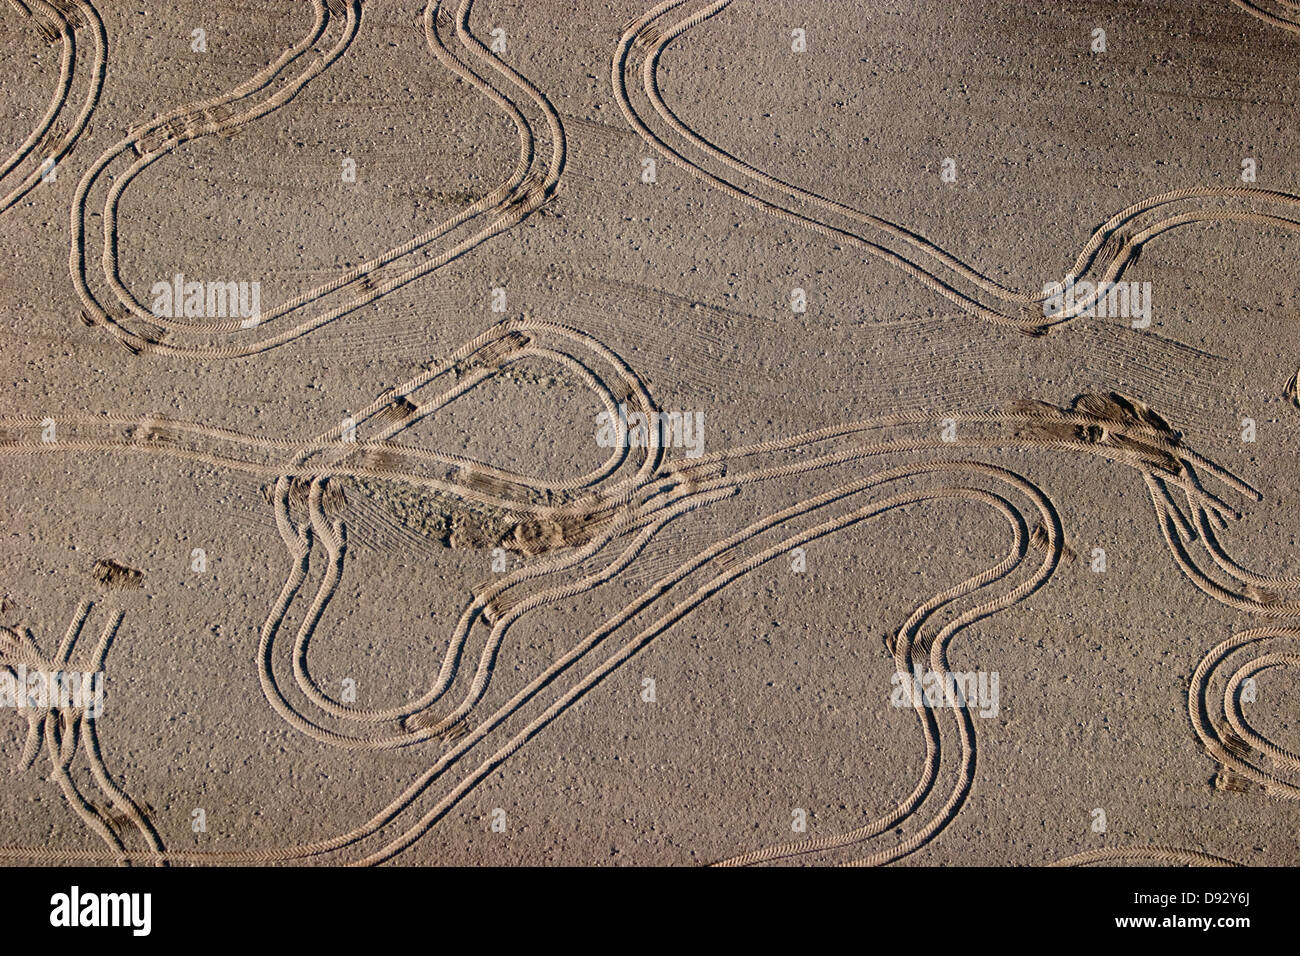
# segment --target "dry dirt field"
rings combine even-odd
[[[867,865],[1300,864],[1300,468],[1300,123],[1300,2],[1290,0],[623,0],[177,0],[6,0],[0,7],[0,517],[0,861],[10,864]]]

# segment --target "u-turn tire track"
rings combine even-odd
[[[459,214],[265,313],[254,322],[238,319],[197,322],[159,317],[146,310],[116,276],[116,202],[135,174],[196,136],[233,131],[281,106],[346,50],[359,24],[358,3],[348,3],[344,36],[278,93],[235,116],[233,103],[265,88],[286,67],[305,53],[328,26],[329,10],[316,0],[316,23],[308,38],[234,93],[186,107],[137,130],[106,153],[82,181],[73,215],[73,249],[69,265],[84,306],[84,322],[102,327],[133,352],[166,354],[205,359],[242,357],[262,352],[296,339],[443,266],[496,235],[517,225],[554,198],[565,165],[566,145],[562,123],[544,93],[490,51],[468,29],[472,0],[462,0],[454,16],[435,0],[427,3],[422,20],[426,41],[441,63],[499,106],[519,131],[520,153],[514,169],[502,184]],[[133,150],[140,156],[114,183],[105,200],[103,274],[117,305],[106,307],[89,289],[84,250],[84,207],[90,189],[109,163]],[[296,325],[245,345],[179,344],[171,338],[198,334],[205,339],[262,329],[332,297],[346,300],[299,319]],[[452,51],[441,35],[449,26],[466,52],[523,94],[541,121],[530,120],[512,99]],[[395,264],[415,256],[417,263],[399,271]],[[539,155],[538,135],[550,143]],[[476,222],[479,230],[466,235]]]
[[[47,169],[55,170],[86,129],[102,90],[108,53],[106,32],[98,12],[89,0],[11,0],[12,5],[32,18],[41,32],[48,36],[52,31],[60,42],[60,73],[54,95],[37,125],[15,152],[0,167],[0,190],[6,179],[21,176],[17,184],[0,198],[0,216],[44,182]],[[57,124],[65,109],[74,81],[83,74],[86,78],[86,91],[80,108],[64,127]],[[89,35],[90,53],[85,57],[78,57],[77,32],[83,28]],[[36,152],[37,167],[24,175],[25,161]],[[78,65],[79,59],[89,59],[86,63]]]

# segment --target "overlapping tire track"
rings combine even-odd
[[[398,440],[420,422],[525,358],[557,362],[584,381],[608,412],[619,401],[641,410],[656,409],[644,384],[616,354],[588,336],[557,324],[525,319],[503,322],[357,413],[355,442],[341,424],[305,444],[157,417],[68,416],[57,444],[39,441],[39,420],[0,420],[0,455],[129,453],[214,464],[274,482],[271,506],[289,565],[285,583],[262,628],[256,659],[264,692],[275,711],[295,729],[330,746],[369,751],[427,743],[444,748],[435,762],[378,814],[355,830],[306,845],[222,853],[7,848],[0,856],[45,860],[275,863],[345,854],[355,862],[382,863],[412,845],[482,780],[617,668],[725,587],[801,545],[907,505],[942,500],[965,501],[993,509],[1006,519],[1011,534],[1004,560],[923,603],[899,630],[894,645],[896,667],[947,670],[952,637],[970,624],[1014,605],[1046,583],[1061,558],[1064,534],[1056,507],[1031,481],[979,457],[1022,448],[1089,454],[1134,468],[1150,494],[1161,532],[1179,566],[1215,599],[1267,616],[1300,616],[1300,606],[1262,588],[1291,589],[1295,580],[1248,571],[1228,554],[1219,538],[1239,511],[1206,487],[1210,479],[1251,500],[1261,497],[1250,486],[1193,452],[1161,417],[1137,401],[1113,394],[1081,396],[1069,409],[1028,401],[999,412],[957,415],[959,440],[945,443],[931,414],[904,414],[842,425],[690,459],[665,460],[663,448],[635,449],[620,441],[603,464],[575,478],[546,480]],[[400,483],[505,512],[513,523],[503,539],[527,559],[517,568],[473,590],[431,688],[404,704],[366,710],[330,698],[312,677],[308,652],[346,567],[348,510],[330,483],[359,476]],[[473,722],[514,623],[615,580],[669,524],[758,484],[796,489],[813,473],[859,468],[876,457],[937,459],[886,467],[759,519],[678,564],[526,684],[492,714]],[[827,838],[749,851],[727,863],[756,863],[838,849],[878,839],[906,824],[909,834],[874,850],[858,862],[888,863],[927,845],[960,810],[975,779],[976,739],[969,711],[954,705],[945,717],[916,707],[927,751],[922,778],[891,812],[863,828]],[[598,648],[624,642],[547,704],[543,695]],[[470,632],[481,622],[487,629],[476,668],[463,667]],[[474,750],[482,761],[455,780],[449,777]],[[460,701],[442,709],[440,701],[458,686]],[[300,594],[313,593],[305,609],[294,612]]]
[[[18,766],[24,770],[34,765],[43,741],[52,781],[56,783],[75,815],[108,845],[110,853],[121,863],[128,863],[128,834],[135,834],[134,851],[147,853],[159,863],[165,850],[157,831],[140,806],[112,777],[104,762],[94,717],[83,703],[64,707],[53,701],[48,707],[23,706],[20,710],[28,720],[28,732]],[[84,599],[77,607],[57,651],[52,656],[42,653],[30,631],[0,625],[0,665],[14,678],[19,666],[48,675],[69,672],[76,663],[80,674],[101,674],[109,648],[121,625],[125,612],[110,602],[98,641],[84,661],[74,661],[74,650],[96,603]],[[84,755],[90,779],[107,801],[111,812],[87,799],[76,779],[74,764],[79,753]]]
[[[1084,395],[1066,408],[1028,401],[999,412],[956,415],[958,441],[941,440],[932,414],[912,413],[843,424],[693,459],[666,460],[662,447],[629,449],[623,440],[597,468],[565,480],[529,475],[400,440],[420,423],[520,361],[553,362],[590,389],[604,409],[657,410],[644,382],[613,351],[580,332],[552,323],[516,319],[497,326],[306,445],[160,417],[62,416],[59,442],[42,442],[36,418],[0,419],[0,456],[128,453],[215,465],[271,482],[270,505],[287,561],[286,579],[261,628],[255,663],[266,700],[285,722],[316,742],[349,750],[374,752],[428,743],[441,751],[430,766],[368,821],[345,833],[303,845],[217,852],[166,851],[142,808],[115,784],[103,761],[92,720],[47,714],[31,724],[24,759],[34,758],[41,742],[69,805],[109,849],[0,848],[2,858],[85,862],[274,863],[338,857],[366,865],[390,861],[419,840],[477,785],[632,657],[725,588],[799,547],[901,508],[941,501],[975,504],[1004,517],[1010,534],[1003,559],[922,603],[898,630],[892,648],[898,671],[947,670],[956,633],[1025,599],[1048,582],[1062,558],[1065,534],[1057,507],[1030,479],[984,459],[1010,448],[1082,453],[1131,467],[1141,478],[1172,560],[1196,587],[1222,604],[1270,619],[1300,617],[1300,578],[1253,571],[1235,558],[1220,539],[1240,511],[1206,486],[1211,479],[1249,501],[1263,498],[1249,485],[1200,456],[1151,408],[1117,393]],[[314,1],[314,28],[301,43],[232,93],[175,111],[137,130],[103,156],[78,187],[71,262],[89,324],[102,327],[133,351],[216,358],[250,355],[289,341],[428,272],[523,219],[553,197],[564,165],[564,132],[545,95],[491,54],[468,30],[469,0],[451,17],[434,1],[424,9],[425,38],[441,61],[508,113],[520,134],[520,161],[499,189],[433,230],[275,309],[257,327],[317,305],[324,310],[249,345],[179,344],[181,336],[218,337],[248,331],[238,322],[161,321],[142,309],[116,275],[116,207],[130,178],[194,137],[235,130],[283,105],[347,49],[360,24],[360,4]],[[401,704],[367,709],[333,699],[312,675],[310,650],[346,570],[351,513],[342,488],[356,478],[401,484],[505,515],[510,532],[499,540],[524,558],[522,565],[473,589],[429,688]],[[627,26],[614,59],[615,88],[628,119],[642,136],[703,180],[780,219],[851,244],[900,268],[974,315],[1027,333],[1043,332],[1042,299],[1008,290],[906,229],[778,181],[709,144],[678,120],[659,95],[655,68],[671,41],[730,5],[723,0],[669,25],[666,17],[686,0],[669,0]],[[664,573],[486,716],[480,712],[515,623],[609,584],[634,567],[665,528],[759,484],[791,490],[795,502],[719,539]],[[913,702],[926,749],[920,779],[891,811],[850,832],[740,852],[725,865],[762,863],[873,844],[856,865],[890,864],[930,843],[961,810],[976,780],[976,724],[957,700],[941,714]],[[1295,628],[1272,625],[1235,635],[1202,660],[1188,690],[1193,729],[1220,766],[1220,787],[1294,800],[1300,758],[1265,738],[1241,710],[1242,686],[1259,673],[1300,664],[1296,653],[1269,652],[1240,663],[1248,646],[1298,636]],[[1149,238],[1191,222],[1243,222],[1294,229],[1300,222],[1262,209],[1300,205],[1296,196],[1253,189],[1209,188],[1170,192],[1123,209],[1092,237],[1070,273],[1114,281]],[[105,197],[104,280],[118,305],[105,307],[89,290],[83,234],[88,193],[118,158],[130,161]],[[751,185],[752,193],[688,157],[650,129],[632,105],[625,74],[632,52],[643,52],[642,88],[661,121],[698,153]],[[1061,864],[1141,860],[1194,864],[1225,863],[1210,854],[1156,846],[1090,850]],[[470,56],[506,78],[544,119],[538,124],[442,41],[449,28]],[[73,760],[84,749],[92,778],[133,834],[85,797],[72,774]],[[797,490],[806,477],[839,469],[853,478],[813,498]],[[28,637],[6,628],[0,644],[6,661],[34,652]],[[1200,207],[1148,223],[1170,207],[1215,199],[1244,208]],[[911,461],[862,474],[870,459],[897,457]],[[1219,707],[1209,691],[1235,656]],[[398,274],[387,266],[419,252],[426,260]],[[538,141],[550,137],[550,162],[542,174]],[[333,295],[354,297],[330,309],[321,304]],[[310,54],[301,72],[281,76]],[[425,249],[444,238],[451,249]]]

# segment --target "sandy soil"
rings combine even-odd
[[[14,0],[0,8],[0,154],[0,291],[1,657],[10,677],[68,671],[102,681],[102,701],[11,698],[0,717],[0,858],[8,862],[527,864],[968,864],[1300,862],[1300,725],[1293,677],[1300,658],[1298,316],[1300,4],[1286,0],[1128,0],[1124,2],[681,2],[557,2]],[[938,675],[939,693],[906,694],[907,674]],[[943,693],[950,674],[970,675],[969,694]],[[1071,301],[1048,296],[1069,276]]]

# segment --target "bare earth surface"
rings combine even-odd
[[[1300,532],[1296,369],[1300,359],[1300,3],[1284,0],[722,2],[546,2],[13,0],[0,8],[0,386],[0,759],[0,859],[10,863],[801,864],[1300,863]],[[32,700],[17,679],[62,670],[102,681],[102,702]],[[1044,292],[1069,277],[1074,298],[1057,308]]]

